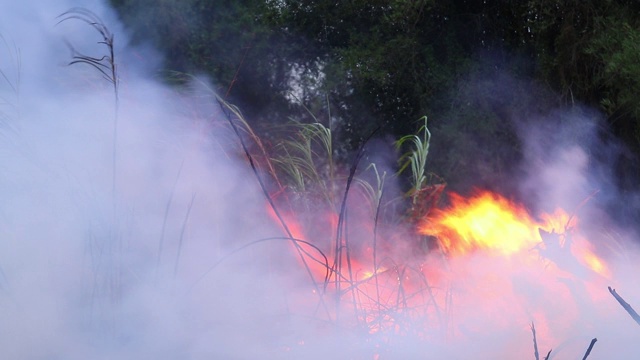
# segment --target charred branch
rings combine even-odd
[[[609,287],[607,288],[612,295],[629,314],[636,322],[639,326],[640,324],[640,315],[624,300],[621,296],[617,294],[616,290]]]

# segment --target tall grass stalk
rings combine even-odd
[[[113,89],[114,103],[114,109],[112,135],[112,175],[113,221],[115,225],[117,210],[116,192],[117,176],[117,154],[119,109],[119,80],[114,48],[114,35],[99,17],[95,13],[83,8],[76,7],[58,16],[59,19],[58,24],[71,20],[77,20],[87,24],[99,33],[102,39],[97,43],[104,45],[107,50],[107,54],[100,57],[89,56],[77,51],[73,45],[68,42],[66,42],[72,53],[72,60],[67,65],[83,64],[88,65],[98,71],[107,82],[110,83]]]
[[[171,190],[165,209],[162,226],[160,240],[159,240],[157,257],[156,262],[156,279],[159,272],[164,243],[165,239],[166,227],[168,220],[169,213],[171,206],[173,202],[173,197],[175,193],[178,182],[184,165],[184,160],[181,164]]]
[[[179,262],[182,250],[184,239],[185,234],[190,216],[191,211],[197,194],[194,193],[188,206],[187,210],[182,226],[176,257],[174,267],[174,277],[177,276]]]
[[[293,183],[293,187],[296,192],[308,195],[310,191],[320,191],[320,196],[334,209],[335,194],[333,190],[335,181],[335,171],[333,162],[333,150],[331,130],[320,123],[300,123],[296,122],[291,125],[295,131],[295,137],[279,144],[280,155],[271,159],[285,172]],[[328,170],[328,176],[318,171],[321,166],[317,159],[326,159]],[[321,152],[315,151],[319,144]]]
[[[399,151],[405,144],[410,143],[411,149],[399,158],[400,168],[397,173],[401,173],[408,168],[411,170],[410,176],[412,187],[408,194],[412,196],[414,203],[416,200],[416,194],[418,194],[426,182],[426,164],[431,138],[431,134],[427,126],[427,116],[424,116],[420,119],[425,123],[419,128],[418,133],[423,132],[422,137],[414,134],[404,136],[396,141],[396,147]]]
[[[533,338],[533,343],[535,360],[539,360],[539,354],[537,340],[536,332],[534,323],[532,321],[531,325],[531,329]]]
[[[177,71],[170,71],[168,74],[169,79],[178,83],[182,83],[189,82],[204,90],[203,92],[198,92],[197,96],[204,96],[208,102],[212,99],[220,105],[222,110],[226,114],[230,111],[234,116],[234,121],[238,122],[240,126],[237,127],[238,133],[247,136],[259,150],[261,157],[266,160],[259,164],[265,166],[265,170],[273,179],[278,187],[282,188],[278,174],[273,164],[269,161],[270,157],[260,137],[257,135],[241,113],[239,109],[228,102],[217,94],[217,92],[201,79],[191,74]],[[227,108],[228,105],[232,108]]]
[[[379,270],[378,261],[378,224],[383,194],[384,196],[384,186],[386,171],[381,177],[378,171],[374,164],[372,164],[376,175],[377,183],[377,190],[375,194],[375,212],[373,228],[373,257],[374,277],[376,292],[376,296],[378,307],[379,312],[381,312],[380,301],[380,292],[378,274]]]
[[[386,176],[386,172],[380,173],[375,163],[371,163],[368,168],[372,170],[375,175],[376,184],[375,189],[372,185],[365,181],[358,179],[358,183],[365,191],[365,192],[371,200],[374,209],[373,214],[373,237],[372,242],[373,255],[373,274],[376,292],[376,301],[378,308],[378,312],[382,314],[382,309],[380,299],[379,273],[378,254],[378,225],[380,212],[382,205],[382,200],[384,193]],[[382,326],[381,321],[380,320],[379,327]]]
[[[347,208],[347,201],[350,189],[352,184],[360,161],[364,154],[365,147],[369,140],[377,133],[378,129],[376,129],[363,141],[352,163],[345,186],[344,194],[342,198],[336,229],[334,261],[332,267],[332,272],[335,276],[334,279],[334,283],[336,291],[336,308],[339,310],[341,290],[342,264],[342,254],[343,248],[346,249],[346,257],[348,270],[351,268],[351,264],[349,252],[350,250],[346,243],[343,246],[343,236],[345,224]],[[349,274],[348,280],[351,285],[353,282],[352,274]],[[327,284],[325,282],[325,289]]]
[[[328,95],[326,95],[327,118],[328,126],[323,125],[319,118],[299,99],[295,95],[291,94],[292,97],[298,101],[298,102],[313,119],[313,123],[308,124],[308,128],[303,128],[301,134],[303,138],[313,139],[317,140],[321,143],[325,153],[328,167],[328,179],[332,185],[335,178],[335,166],[333,152],[334,152],[332,134],[332,121],[331,108]]]
[[[346,257],[348,276],[349,292],[351,293],[352,301],[356,323],[359,323],[360,316],[358,315],[359,313],[358,303],[356,293],[356,287],[352,285],[355,283],[353,273],[353,269],[352,265],[348,231],[345,231],[344,242],[344,246],[346,250]],[[345,230],[347,230],[348,223],[347,218],[347,214],[345,214]]]
[[[95,13],[83,8],[75,7],[59,15],[57,25],[72,20],[83,22],[98,32],[101,38],[98,44],[106,46],[107,54],[97,57],[86,55],[80,52],[70,43],[66,41],[67,45],[71,51],[71,61],[67,64],[71,66],[84,64],[98,71],[102,78],[110,84],[113,90],[112,150],[111,168],[112,166],[111,195],[112,199],[110,235],[106,241],[108,248],[107,254],[100,252],[99,257],[106,256],[109,268],[101,271],[107,271],[107,291],[111,304],[120,305],[122,293],[123,263],[123,240],[119,233],[118,226],[117,185],[118,133],[119,111],[119,82],[114,47],[114,35],[99,17]],[[95,299],[95,287],[97,286],[98,266],[94,275],[94,295],[91,299]],[[110,312],[114,326],[116,321],[117,313]],[[115,327],[110,330],[115,331]]]
[[[318,259],[309,252],[305,252],[311,260],[322,265],[326,270],[325,278],[329,277],[329,269],[330,271],[329,261],[327,257],[321,249],[312,243],[308,241],[291,237],[270,237],[252,241],[239,247],[229,252],[220,258],[209,267],[192,285],[189,289],[189,291],[193,290],[205,277],[225,261],[234,255],[250,247],[261,243],[274,241],[277,242],[282,241],[293,242],[299,245],[305,245],[313,249],[321,256],[322,260]]]
[[[424,297],[426,304],[432,303],[441,322],[440,306],[433,291],[421,270],[402,264],[395,264],[391,258],[386,257],[381,260],[378,236],[380,217],[382,213],[386,174],[379,171],[375,164],[369,165],[376,175],[372,185],[356,178],[356,173],[364,153],[366,143],[374,134],[365,140],[356,153],[343,184],[341,194],[337,195],[335,189],[338,183],[331,128],[323,124],[307,109],[315,122],[309,123],[293,122],[294,135],[277,146],[278,154],[272,157],[266,156],[266,151],[238,108],[230,104],[212,90],[208,93],[218,102],[231,128],[236,135],[271,209],[286,234],[283,238],[293,243],[309,277],[316,287],[314,276],[311,272],[308,262],[317,262],[326,269],[323,289],[315,291],[321,296],[317,307],[338,323],[344,315],[339,314],[346,304],[351,303],[357,324],[382,327],[389,321],[393,321],[392,328],[404,331],[413,331],[409,323],[402,319],[409,312],[423,311],[426,320],[426,312],[431,306],[413,308],[416,297]],[[313,205],[313,200],[320,199],[337,214],[337,223],[333,229],[335,237],[332,241],[331,259],[327,258],[317,246],[313,245],[314,251],[309,251],[311,244],[295,238],[267,189],[259,166],[266,167],[280,186],[279,178],[304,201],[303,205]],[[349,212],[347,201],[354,181],[362,186],[371,201],[374,221],[373,238],[373,275],[364,279],[358,279],[354,270],[352,242],[349,238]],[[404,148],[411,144],[411,149],[403,159],[402,170],[411,170],[413,179],[411,192],[412,196],[424,188],[427,182],[426,169],[426,158],[429,149],[430,133],[425,122],[418,135],[407,136],[397,142],[396,146]],[[335,313],[330,314],[322,297],[329,286],[335,291]],[[254,141],[269,161],[259,164],[248,149],[247,141]],[[221,258],[197,281],[194,287],[223,260],[249,246],[272,239],[262,239],[242,246]],[[419,278],[419,290],[405,283],[404,277],[410,273],[413,280]],[[375,283],[375,293],[365,293],[364,283]],[[364,301],[370,303],[377,316],[370,318]],[[387,277],[399,279],[398,283],[380,280],[382,272]],[[392,264],[381,271],[381,262]],[[323,254],[319,258],[316,252]]]
[[[0,97],[0,106],[5,106],[13,110],[17,116],[16,120],[20,120],[20,98],[21,70],[22,62],[20,49],[12,41],[11,45],[8,40],[0,33],[0,41],[6,50],[6,54],[8,54],[8,62],[10,67],[10,71],[13,75],[4,71],[0,66],[0,79],[8,86],[15,97],[14,100],[6,98]],[[7,127],[11,126],[11,115],[1,112],[0,113],[0,125]]]
[[[287,224],[275,203],[270,195],[251,154],[248,149],[240,130],[234,119],[242,119],[240,123],[248,125],[242,114],[238,108],[230,104],[214,93],[217,101],[238,139],[253,171],[258,181],[262,191],[270,206],[287,235],[291,239],[295,239]],[[310,267],[305,256],[306,252],[297,241],[292,241],[310,279],[319,297],[320,301],[327,315],[330,319],[330,313],[324,302],[324,296],[317,285]]]

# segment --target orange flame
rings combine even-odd
[[[450,254],[461,254],[477,249],[481,249],[498,252],[507,255],[535,245],[537,224],[528,214],[524,208],[513,204],[501,196],[488,192],[483,192],[472,198],[466,199],[456,194],[451,194],[452,204],[449,209],[437,211],[432,219],[426,219],[419,227],[420,234],[437,236],[444,251]]]
[[[418,233],[436,237],[443,251],[450,255],[462,255],[477,250],[487,253],[507,256],[541,247],[545,251],[554,251],[558,248],[565,253],[571,252],[580,263],[599,274],[605,276],[609,274],[606,263],[589,248],[590,243],[584,239],[580,239],[580,249],[569,249],[570,245],[566,243],[577,223],[577,218],[568,215],[565,211],[558,209],[552,214],[542,214],[539,220],[534,219],[524,207],[508,200],[502,196],[488,191],[483,191],[469,198],[464,198],[457,194],[450,194],[451,204],[447,209],[437,210],[431,218],[425,219],[418,225]],[[549,234],[546,239],[541,238],[540,229]]]
[[[309,240],[323,250],[329,260],[327,265],[322,264],[310,257],[315,251],[299,252],[297,258],[307,265],[321,293],[316,299],[329,308],[327,318],[333,321],[348,321],[357,326],[365,324],[369,333],[378,334],[415,328],[415,324],[425,324],[416,332],[422,336],[465,336],[482,332],[482,326],[476,328],[472,322],[458,328],[457,318],[473,318],[479,303],[484,304],[483,311],[489,311],[494,322],[505,328],[513,316],[522,316],[516,308],[510,308],[508,304],[519,303],[530,312],[518,319],[525,322],[532,317],[543,333],[551,333],[551,328],[560,326],[552,315],[555,304],[548,312],[537,308],[539,299],[522,302],[525,284],[547,290],[566,304],[573,304],[575,296],[571,289],[584,289],[595,300],[593,286],[601,287],[599,282],[610,275],[607,263],[598,256],[591,243],[578,232],[578,219],[559,209],[550,214],[540,214],[537,218],[531,215],[525,207],[489,191],[482,191],[468,198],[450,193],[451,203],[447,208],[432,211],[418,226],[418,234],[435,236],[441,249],[448,256],[443,257],[436,253],[423,253],[423,257],[405,264],[381,253],[379,248],[375,267],[372,243],[355,250],[352,243],[341,242],[342,251],[337,253],[334,236],[337,222],[335,213],[318,214],[309,222],[304,222],[293,212],[281,213],[292,237]],[[482,266],[474,267],[477,259],[465,256],[477,252],[491,256],[493,260],[488,263],[481,259]],[[502,276],[505,270],[514,272],[517,282],[512,282],[509,276]],[[270,217],[279,222],[273,210],[269,209]],[[567,317],[578,318],[577,313],[566,313]],[[472,283],[465,282],[469,277],[474,279]],[[470,298],[460,297],[455,294],[464,294]],[[562,284],[571,282],[571,287]],[[313,239],[305,238],[313,234]]]

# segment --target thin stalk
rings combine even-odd
[[[179,181],[181,173],[184,163],[184,161],[182,161],[175,180],[172,187],[165,209],[163,220],[162,228],[161,230],[161,234],[158,246],[158,251],[156,265],[156,277],[159,270],[165,237],[166,227],[168,221],[168,217],[171,206],[173,202],[173,197],[175,193],[178,181]]]
[[[376,129],[364,140],[352,164],[347,180],[343,197],[341,204],[336,231],[334,262],[332,268],[332,273],[336,274],[335,279],[335,285],[337,294],[337,300],[339,303],[340,285],[339,277],[337,275],[340,271],[341,264],[342,238],[343,225],[346,212],[346,207],[349,191],[355,175],[359,162],[363,156],[366,143],[374,136],[378,129]],[[327,285],[325,282],[325,289]]]
[[[286,222],[282,216],[269,193],[265,184],[259,173],[259,172],[240,132],[231,115],[232,111],[237,116],[239,115],[236,109],[232,107],[217,95],[216,98],[227,119],[238,139],[249,162],[253,172],[257,179],[264,195],[275,214],[289,238],[293,239],[294,238]],[[314,279],[313,274],[305,258],[298,242],[293,241],[299,256],[304,265],[307,274],[311,280],[314,287],[326,312],[329,318],[330,314],[323,299],[323,294]]]
[[[311,259],[325,266],[327,272],[330,270],[328,258],[322,251],[322,250],[312,243],[304,240],[291,237],[270,237],[268,238],[259,239],[246,244],[228,253],[220,258],[195,281],[189,289],[189,292],[193,290],[204,278],[226,260],[245,249],[260,243],[272,241],[284,241],[293,242],[299,245],[302,244],[309,246],[318,252],[325,261],[321,261],[311,255]]]
[[[116,197],[117,171],[117,154],[118,132],[119,94],[119,78],[117,72],[117,65],[115,60],[114,43],[114,35],[96,14],[86,9],[76,7],[58,16],[59,20],[57,24],[61,23],[68,20],[78,20],[84,22],[92,27],[101,35],[102,39],[98,44],[104,44],[107,48],[108,54],[101,57],[94,57],[85,55],[77,51],[68,41],[67,44],[72,52],[72,61],[67,65],[81,64],[85,64],[90,66],[100,72],[103,78],[112,84],[114,96],[114,113],[112,133],[112,181],[113,215],[114,227],[117,211]]]
[[[184,236],[187,226],[187,225],[190,215],[194,202],[196,194],[194,193],[189,204],[184,220],[182,226],[182,228],[179,240],[178,248],[175,261],[174,270],[174,278],[177,274],[179,262],[179,261],[181,254]]]
[[[379,215],[381,205],[382,193],[378,200],[374,219],[373,230],[373,264],[375,279],[376,296],[378,307],[379,312],[381,311],[380,298],[380,294],[378,274],[378,270],[377,253],[378,249],[377,244],[377,235]]]
[[[584,199],[580,202],[572,212],[565,225],[564,231],[567,232],[572,220],[573,220],[577,213],[584,205],[598,194],[600,190],[596,189]]]
[[[372,167],[376,175],[377,183],[377,190],[375,193],[373,189],[371,191],[376,200],[373,229],[373,258],[374,280],[376,292],[376,302],[378,306],[378,313],[381,313],[380,292],[379,286],[377,253],[378,249],[377,243],[378,237],[378,224],[382,201],[384,194],[384,182],[386,171],[381,178],[376,166],[373,163],[369,166]],[[379,322],[379,327],[381,327],[383,323]]]
[[[418,269],[413,269],[416,273],[421,275],[420,277],[422,280],[424,284],[428,294],[431,301],[434,305],[434,308],[439,321],[440,325],[446,329],[446,324],[443,320],[443,316],[440,307],[437,302],[432,288],[428,282],[426,277],[422,271]]]
[[[590,354],[594,346],[597,341],[597,338],[593,338],[591,341],[589,346],[582,360],[586,360]]]
[[[232,89],[238,77],[240,71],[242,67],[250,49],[252,48],[251,46],[247,46],[244,53],[242,58],[237,68],[233,78],[229,85],[225,95],[225,100],[229,96]]]
[[[1,102],[0,105],[6,105],[14,110],[18,121],[21,117],[20,95],[21,75],[21,52],[13,41],[11,46],[6,38],[0,33],[0,40],[3,44],[9,57],[9,62],[11,63],[15,77],[13,81],[10,78],[1,68],[0,71],[0,76],[11,89],[11,90],[15,95],[15,103],[9,99],[0,98]],[[9,115],[0,114],[0,121],[3,118],[9,119]],[[10,126],[10,122],[7,121],[3,126]]]
[[[73,55],[68,65],[85,64],[97,70],[112,86],[114,97],[114,108],[112,126],[112,182],[111,186],[112,198],[111,231],[109,242],[109,251],[106,255],[110,264],[114,264],[116,269],[110,272],[107,286],[111,295],[111,299],[114,304],[121,302],[122,281],[124,268],[123,259],[123,240],[118,231],[117,220],[117,175],[119,104],[119,82],[114,47],[114,35],[97,15],[86,9],[77,7],[69,10],[58,16],[59,21],[56,25],[69,20],[77,20],[87,24],[99,33],[102,39],[98,43],[107,47],[107,55],[96,57],[85,55],[77,51],[70,43],[66,42]]]
[[[403,281],[406,270],[406,269],[407,268],[403,267],[401,272],[400,272],[398,277],[399,281],[399,295],[398,299],[402,298],[402,308],[407,308],[408,306],[407,301],[407,297],[406,292],[403,285]],[[400,302],[397,303],[400,304]]]
[[[610,287],[607,288],[612,295],[627,312],[633,319],[639,326],[640,324],[640,316],[621,296],[617,294],[616,290]]]
[[[410,166],[411,172],[412,189],[409,192],[413,199],[414,205],[417,199],[417,196],[426,181],[426,162],[429,152],[431,134],[427,126],[427,116],[423,116],[421,119],[424,123],[417,132],[423,131],[423,137],[421,138],[417,135],[406,135],[396,141],[396,147],[399,151],[407,141],[413,145],[413,149],[402,155],[399,160],[401,166],[397,173],[400,174]]]
[[[349,277],[347,282],[351,285],[353,285],[353,275],[351,258],[350,253],[349,240],[348,231],[345,231],[346,235],[344,236],[345,240],[346,257],[348,273]],[[355,292],[355,287],[352,286],[351,289],[352,298],[354,310],[354,313],[357,323],[359,318],[358,315],[358,309]],[[345,227],[347,226],[348,222],[345,220]],[[347,216],[345,213],[345,218]]]
[[[331,184],[330,182],[332,194],[333,193],[335,177],[335,172],[333,158],[333,146],[331,146],[331,150],[328,154],[329,159],[328,164],[329,162],[329,178],[331,182]],[[329,134],[331,134],[332,128],[332,124],[331,109],[328,94],[326,94],[327,109],[328,123]]]
[[[533,322],[531,324],[531,328],[533,339],[534,352],[535,360],[539,360],[539,355],[537,341],[535,326]]]
[[[327,199],[328,203],[333,205],[334,195],[336,182],[335,175],[335,167],[333,155],[332,122],[330,105],[328,96],[326,94],[328,123],[328,127],[323,125],[315,114],[294,94],[290,93],[293,98],[297,100],[314,121],[314,123],[301,125],[301,131],[303,139],[309,147],[308,151],[302,151],[303,154],[308,155],[312,153],[310,146],[312,140],[318,141],[325,148],[327,159],[327,163],[329,168],[328,181],[323,181],[316,171],[316,167],[313,163],[313,158],[309,155],[305,162],[310,168],[310,174],[315,178],[315,182],[319,184],[324,190],[324,195]],[[299,145],[294,142],[287,142],[288,144],[299,148]]]

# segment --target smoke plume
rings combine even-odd
[[[636,236],[605,211],[616,201],[624,201],[615,189],[609,164],[617,149],[598,140],[601,126],[593,114],[553,114],[547,119],[519,124],[524,155],[519,190],[540,212],[562,207],[578,215],[595,252],[611,265],[611,277],[605,278],[588,273],[577,280],[480,253],[449,260],[445,284],[453,289],[450,311],[442,314],[436,330],[376,334],[354,324],[331,324],[322,313],[331,296],[319,301],[318,291],[272,217],[256,177],[212,92],[206,97],[172,89],[154,78],[153,71],[160,62],[154,50],[129,46],[127,36],[113,11],[100,1],[59,1],[54,4],[33,0],[0,4],[0,280],[0,357],[7,359],[92,359],[331,358],[533,358],[531,323],[535,318],[547,321],[535,324],[541,353],[553,348],[559,358],[581,356],[593,336],[599,338],[592,354],[593,358],[628,358],[640,353],[639,328],[610,295],[606,286],[615,287],[631,303],[640,305],[632,244]],[[87,14],[76,5],[94,12],[113,35],[117,86],[110,77],[109,48]],[[424,262],[442,263],[441,255],[424,254]],[[403,235],[411,230],[401,227],[394,232]],[[396,248],[415,248],[399,243]],[[348,303],[342,311],[352,311]]]

